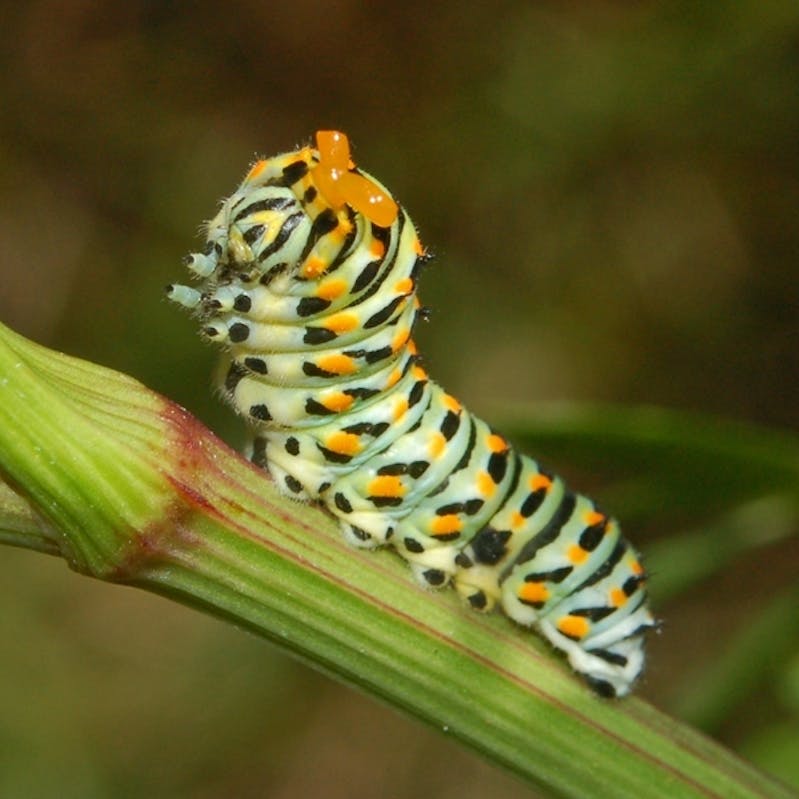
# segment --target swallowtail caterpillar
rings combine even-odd
[[[207,248],[185,260],[201,287],[169,286],[169,297],[197,313],[205,336],[223,346],[227,362],[221,388],[228,402],[246,418],[251,434],[250,456],[255,463],[267,468],[281,490],[295,497],[319,501],[337,518],[348,541],[358,547],[393,546],[409,563],[416,578],[427,587],[451,583],[473,608],[485,611],[497,606],[520,625],[539,630],[600,695],[626,695],[644,666],[643,636],[655,624],[646,602],[645,574],[635,551],[621,535],[617,522],[534,460],[515,451],[508,442],[430,378],[420,364],[411,331],[422,310],[416,291],[420,268],[428,259],[408,214],[377,180],[354,166],[345,134],[320,130],[315,145],[256,162],[207,227]]]

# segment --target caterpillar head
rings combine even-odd
[[[295,267],[302,279],[312,279],[323,273],[359,226],[363,231],[373,226],[387,228],[394,224],[399,214],[398,204],[374,179],[358,171],[352,161],[348,137],[339,131],[318,131],[316,135],[317,148],[307,147],[253,164],[237,191],[224,201],[218,213],[207,225],[208,244],[204,252],[190,254],[185,261],[189,269],[201,278],[225,281],[231,273],[259,278],[279,266]],[[201,299],[201,293],[187,287],[168,287],[169,298],[189,307],[197,307]]]

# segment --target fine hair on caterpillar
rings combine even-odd
[[[635,551],[621,535],[616,521],[530,458],[515,451],[507,441],[430,378],[420,364],[411,331],[423,311],[416,292],[420,268],[428,259],[409,216],[383,185],[353,164],[347,137],[338,131],[319,131],[315,145],[256,162],[207,227],[207,246],[185,260],[200,286],[170,285],[167,296],[198,314],[204,336],[222,345],[227,360],[220,387],[227,401],[245,417],[252,436],[248,454],[255,463],[267,468],[282,491],[296,498],[319,501],[337,518],[348,541],[357,547],[393,546],[408,562],[416,578],[427,587],[451,583],[470,606],[480,611],[499,606],[514,622],[540,631],[601,696],[626,695],[644,667],[644,632],[656,624],[647,606],[645,574]]]

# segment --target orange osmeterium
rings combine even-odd
[[[398,213],[398,205],[388,194],[369,178],[351,171],[355,167],[351,160],[349,141],[346,135],[338,131],[318,131],[316,135],[317,148],[319,153],[319,163],[311,169],[311,176],[319,192],[334,210],[340,210],[346,204],[380,227],[389,227],[396,220]]]

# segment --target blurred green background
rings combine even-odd
[[[162,300],[162,285],[186,277],[180,258],[200,246],[199,225],[237,184],[252,159],[304,144],[318,127],[347,131],[358,163],[385,183],[410,211],[436,260],[423,276],[422,297],[435,313],[418,335],[431,372],[474,409],[500,420],[492,405],[565,399],[666,406],[790,430],[799,429],[799,219],[799,5],[791,0],[722,2],[365,3],[361,2],[95,3],[2,3],[0,150],[0,320],[44,344],[117,368],[181,402],[235,445],[239,425],[207,390],[216,353],[198,341],[192,321]],[[288,797],[311,791],[324,797],[478,797],[529,795],[521,785],[424,727],[289,660],[261,641],[153,596],[76,577],[54,558],[6,549],[0,560],[0,795],[12,797]],[[536,451],[612,507],[642,550],[692,555],[680,544],[742,528],[761,539],[719,574],[656,605],[667,626],[651,645],[651,667],[639,693],[667,710],[680,713],[783,777],[799,780],[799,646],[795,515],[764,495],[713,518],[683,518],[675,530],[668,509],[633,498],[603,473],[601,448],[588,469],[578,447],[554,446]],[[710,707],[701,704],[721,667],[734,689]],[[652,554],[653,587],[669,567]]]

